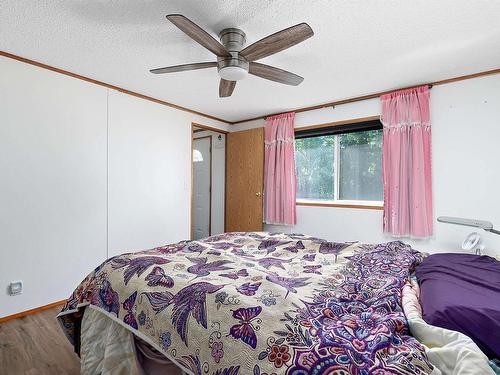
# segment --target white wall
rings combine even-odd
[[[191,139],[191,121],[227,130],[227,124],[147,101],[0,56],[0,317],[5,316],[67,298],[80,281],[98,264],[109,256],[126,251],[144,249],[188,238],[190,233]],[[24,294],[17,296],[8,296],[7,289],[9,281],[24,280]]]
[[[431,108],[433,160],[433,193],[435,217],[444,215],[491,220],[500,229],[500,75],[493,75],[434,87],[431,92]],[[391,240],[382,234],[382,211],[328,207],[313,207],[297,206],[298,223],[295,227],[273,226],[266,226],[266,230],[305,233],[333,240],[356,240],[368,242],[378,242]],[[297,113],[295,127],[299,127],[321,123],[365,117],[380,114],[379,99],[374,99],[315,111]],[[464,237],[475,229],[435,222],[435,234],[433,239],[426,241],[408,241],[418,249],[431,252],[458,250]],[[492,255],[500,255],[500,236],[482,232],[487,248],[485,253]],[[263,119],[237,125],[234,130],[242,130],[263,125]]]
[[[190,169],[186,170],[190,163],[190,140],[191,128],[189,119],[181,112],[118,92],[110,91],[109,100],[109,257],[130,250],[152,247],[188,238],[190,233],[189,225],[190,215],[188,209],[190,202]]]
[[[10,60],[1,57],[0,62],[0,288],[0,317],[63,299],[85,274],[105,257],[106,243],[106,89]],[[7,287],[10,280],[24,280],[25,293],[11,298],[7,294]]]
[[[225,202],[225,160],[226,156],[225,151],[225,134],[210,131],[196,132],[193,137],[198,138],[208,136],[212,136],[212,166],[211,215],[211,234],[213,235],[223,233],[224,229],[225,210],[224,206]]]
[[[191,121],[228,130],[226,124],[133,97],[66,76],[6,58],[0,58],[0,317],[66,298],[78,283],[94,266],[113,254],[156,246],[189,237],[191,173]],[[490,220],[500,228],[500,177],[498,165],[500,158],[500,74],[434,87],[431,94],[435,215],[454,215]],[[373,242],[388,240],[381,233],[381,211],[300,206],[298,210],[298,224],[294,227],[267,228],[311,234],[335,240],[358,240]],[[297,114],[296,126],[376,115],[380,112],[378,99]],[[436,223],[435,239],[416,244],[417,248],[432,251],[455,249],[471,229]],[[9,281],[23,279],[26,291],[20,296],[8,297],[6,289]],[[489,254],[500,253],[500,236],[484,233]],[[230,128],[238,130],[262,125],[262,120]]]

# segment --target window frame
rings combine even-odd
[[[336,200],[320,200],[296,198],[296,206],[303,206],[326,207],[349,208],[361,209],[384,210],[383,201],[346,200],[334,199]],[[370,123],[376,121],[380,121],[380,116],[371,116],[369,117],[359,118],[341,121],[325,123],[297,128],[295,130],[295,134],[300,133],[307,133],[314,134],[314,130],[319,130],[323,128],[332,128],[339,126],[338,134],[346,133],[343,129],[350,129],[357,128],[357,131],[366,131],[374,129],[367,124],[364,128],[361,123]],[[337,164],[338,170],[335,175],[334,192],[334,196],[339,197],[340,178],[341,172],[340,174],[341,163]],[[336,136],[335,143],[336,161],[340,160],[340,144],[339,137]],[[355,125],[360,124],[359,128]]]

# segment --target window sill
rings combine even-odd
[[[372,201],[374,202],[364,201],[325,201],[303,200],[297,200],[296,203],[297,206],[307,206],[326,207],[349,208],[361,209],[382,210],[384,209],[382,202]]]

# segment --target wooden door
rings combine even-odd
[[[264,150],[264,128],[258,128],[249,130],[231,133],[227,134],[227,157],[226,192],[226,232],[239,231],[263,231],[263,196]]]

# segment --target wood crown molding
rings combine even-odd
[[[207,114],[200,112],[181,106],[132,91],[97,80],[58,68],[32,60],[19,56],[4,51],[0,51],[0,56],[2,56],[35,66],[58,73],[65,75],[110,89],[139,98],[176,109],[182,111],[201,116],[228,124],[232,124],[232,122]]]
[[[334,106],[372,99],[391,92],[398,90],[406,89],[425,85],[434,86],[442,85],[475,78],[491,75],[500,74],[500,68],[480,72],[422,84],[388,90],[366,95],[349,98],[306,107],[291,109],[285,112],[281,112],[235,121],[229,121],[184,107],[148,96],[128,90],[100,81],[54,67],[32,60],[15,55],[4,51],[0,51],[0,55],[9,58],[39,67],[82,80],[111,89],[133,96],[150,101],[176,109],[222,122],[230,125],[234,125],[260,119],[264,119],[267,117],[288,112],[293,112],[297,113],[316,110]]]
[[[428,83],[424,83],[407,87],[393,89],[356,97],[348,98],[312,106],[291,109],[285,112],[279,112],[237,121],[230,123],[233,125],[265,118],[271,116],[289,112],[293,112],[297,113],[316,110],[339,105],[377,98],[382,95],[390,93],[394,91],[427,85],[431,87],[447,84],[470,79],[491,75],[500,74],[500,68],[490,70],[461,76],[460,76]]]
[[[28,310],[11,315],[3,317],[0,317],[0,324],[8,321],[11,320],[24,317],[39,312],[59,306],[63,305],[66,301],[67,300],[63,300],[55,302],[49,304]]]

